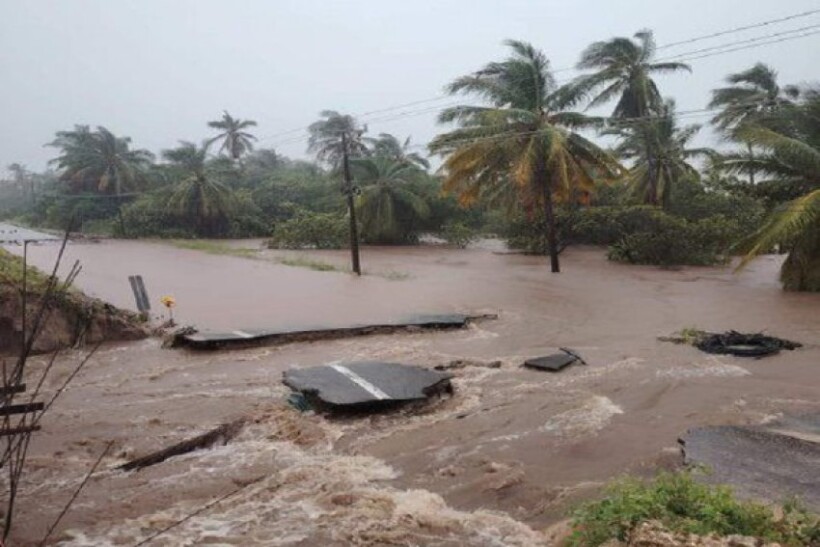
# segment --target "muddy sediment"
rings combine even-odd
[[[126,341],[143,339],[149,335],[149,330],[136,313],[120,309],[100,300],[88,297],[78,291],[70,289],[51,296],[43,309],[42,322],[32,349],[33,353],[43,353],[84,344],[91,344],[104,341]],[[21,350],[23,323],[23,305],[19,286],[10,282],[0,283],[0,356],[17,354]],[[42,285],[36,285],[27,292],[27,331],[29,335],[39,314],[44,296]]]
[[[52,411],[32,445],[30,470],[21,498],[17,544],[35,544],[109,440],[116,443],[58,531],[64,545],[131,545],[236,489],[235,494],[156,539],[155,545],[210,543],[246,545],[375,545],[388,543],[430,545],[550,545],[549,526],[564,519],[572,505],[597,494],[604,483],[622,473],[648,474],[683,462],[677,439],[693,426],[755,425],[819,410],[820,296],[783,293],[777,285],[777,259],[767,256],[736,277],[730,269],[692,268],[674,271],[611,264],[598,249],[568,249],[563,257],[565,274],[550,275],[542,258],[499,254],[483,249],[363,249],[364,270],[407,273],[401,280],[313,271],[233,257],[216,256],[144,243],[118,242],[68,248],[85,266],[80,288],[118,304],[129,306],[126,258],[139,262],[150,293],[175,295],[180,322],[217,329],[246,325],[264,328],[300,324],[393,319],[410,313],[499,312],[499,318],[454,331],[386,335],[204,353],[164,351],[156,339],[104,346]],[[398,362],[432,368],[444,365],[453,376],[454,395],[393,412],[334,418],[299,412],[283,403],[291,391],[280,382],[285,369],[367,360]],[[805,343],[803,348],[759,360],[704,354],[694,347],[660,342],[656,337],[690,327],[711,331],[774,332]],[[117,471],[116,466],[247,416],[255,417],[228,443],[180,455],[135,472]],[[572,366],[556,374],[521,368],[526,359],[551,353],[568,346],[582,355],[589,366]],[[326,261],[344,263],[344,253],[310,253]],[[56,365],[66,367],[81,354],[71,351]],[[47,252],[37,248],[32,259],[48,264]],[[32,374],[44,366],[44,358],[34,358]]]

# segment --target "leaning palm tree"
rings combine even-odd
[[[177,148],[163,151],[162,156],[179,175],[179,179],[168,202],[168,207],[170,211],[192,223],[198,235],[215,236],[219,226],[227,219],[233,207],[233,197],[229,189],[209,176],[206,166],[208,144],[198,146],[191,142],[181,141]]]
[[[700,129],[699,125],[679,127],[673,99],[666,102],[660,115],[653,118],[637,120],[627,128],[622,126],[604,133],[619,136],[620,140],[614,150],[621,158],[631,161],[632,165],[627,180],[633,194],[640,202],[649,202],[656,201],[665,208],[669,207],[675,187],[684,180],[698,180],[700,175],[697,168],[690,164],[689,160],[698,156],[712,156],[714,151],[707,148],[691,148],[690,142]],[[649,154],[646,143],[650,143]]]
[[[145,150],[130,148],[131,140],[127,137],[117,137],[106,128],[100,127],[93,131],[87,126],[78,125],[71,131],[58,132],[55,140],[48,145],[61,149],[60,155],[49,163],[55,164],[60,172],[59,179],[68,183],[73,190],[99,192],[120,195],[125,190],[135,189],[146,180],[146,170],[153,162],[153,155]]]
[[[411,138],[407,137],[403,143],[393,135],[388,133],[382,133],[376,138],[367,139],[371,147],[371,152],[373,156],[387,157],[400,162],[415,165],[426,170],[430,165],[428,160],[422,155],[416,152],[411,152]]]
[[[738,129],[737,136],[741,141],[761,149],[762,153],[753,158],[741,156],[730,157],[724,160],[724,167],[739,172],[747,172],[750,167],[770,176],[779,183],[803,188],[805,194],[776,208],[760,229],[739,245],[739,249],[747,254],[738,267],[743,267],[756,256],[769,251],[778,244],[789,251],[781,270],[781,280],[786,290],[805,291],[820,291],[820,89],[808,90],[798,106],[785,109],[780,115],[784,122],[781,126],[789,129],[776,131],[758,124],[748,124]]]
[[[574,92],[591,98],[589,107],[601,106],[613,100],[618,99],[611,117],[617,121],[651,117],[663,114],[663,99],[657,85],[653,79],[653,75],[692,70],[687,64],[678,62],[658,62],[654,60],[656,49],[653,33],[647,29],[634,34],[635,41],[624,36],[593,43],[583,53],[577,67],[581,70],[595,71],[579,77],[572,85]],[[654,178],[657,168],[653,165],[649,170],[650,177],[649,181],[650,191],[645,197],[648,204],[659,205],[658,180]],[[652,165],[655,161],[649,134],[644,133],[644,146],[647,161]]]
[[[763,123],[785,107],[793,105],[793,101],[799,96],[799,89],[794,86],[781,87],[777,81],[777,73],[770,67],[762,63],[758,63],[751,68],[741,72],[729,75],[726,79],[730,86],[713,90],[709,108],[721,110],[712,118],[711,123],[728,139],[737,140],[737,131],[747,123]],[[748,172],[750,184],[755,185],[755,170]],[[748,155],[753,158],[754,152],[752,145],[746,142]]]
[[[220,130],[220,133],[207,141],[207,145],[209,146],[218,141],[223,141],[219,151],[225,151],[232,160],[237,161],[244,154],[253,150],[253,141],[257,140],[254,135],[244,130],[250,127],[256,126],[257,122],[250,120],[242,120],[237,118],[233,118],[227,111],[223,111],[222,119],[208,122],[209,127]]]
[[[414,240],[414,230],[420,221],[430,213],[427,202],[412,190],[412,183],[424,174],[417,166],[391,158],[380,157],[353,159],[352,166],[361,190],[357,202],[362,226],[363,238],[372,243],[406,243]]]
[[[322,118],[309,126],[308,152],[315,154],[319,161],[328,165],[334,170],[341,169],[344,152],[344,139],[346,142],[348,155],[352,158],[365,157],[369,152],[363,138],[366,128],[361,127],[353,116],[341,114],[335,111],[327,110],[320,113]]]
[[[574,130],[592,124],[595,120],[578,113],[564,111],[571,100],[566,89],[557,88],[545,55],[528,43],[511,40],[504,42],[513,51],[505,61],[490,63],[473,74],[456,79],[447,89],[451,94],[467,93],[484,100],[487,105],[450,107],[439,115],[440,122],[456,122],[460,127],[436,137],[430,145],[431,151],[444,156],[445,190],[457,192],[462,203],[469,204],[483,197],[493,199],[500,195],[516,194],[519,207],[531,210],[538,206],[543,208],[547,229],[546,238],[553,273],[560,271],[554,206],[557,201],[569,201],[593,190],[596,178],[612,179],[622,175],[622,167],[612,156]]]

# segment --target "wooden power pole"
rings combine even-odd
[[[352,269],[357,275],[361,275],[359,251],[358,229],[355,211],[354,196],[354,189],[350,171],[347,136],[346,131],[342,131],[343,161],[344,187],[343,191],[346,195],[349,214],[350,232],[350,244],[352,264]]]

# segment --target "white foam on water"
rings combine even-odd
[[[748,370],[739,366],[725,363],[716,357],[709,357],[706,361],[692,363],[691,365],[675,367],[656,371],[656,376],[660,378],[683,379],[688,379],[708,377],[741,377],[751,374]]]
[[[204,543],[217,545],[284,546],[303,541],[318,545],[332,541],[352,545],[396,544],[417,545],[535,546],[548,544],[542,534],[502,513],[481,510],[470,512],[453,509],[438,495],[425,490],[400,490],[387,483],[398,475],[392,467],[374,457],[336,454],[327,443],[304,448],[289,442],[270,441],[242,433],[246,436],[226,446],[187,455],[190,465],[178,465],[184,472],[158,480],[151,480],[144,488],[157,493],[207,479],[205,470],[218,470],[221,476],[232,476],[250,460],[269,459],[276,469],[210,509],[173,528],[156,540],[155,545],[196,545]],[[136,517],[117,522],[102,523],[93,529],[69,532],[60,544],[69,547],[130,545],[181,519],[202,507],[208,500],[186,500]]]
[[[604,396],[594,395],[584,401],[580,407],[571,409],[558,414],[549,419],[545,424],[538,428],[538,432],[556,434],[561,436],[568,435],[574,436],[594,433],[604,428],[615,415],[623,414],[623,409]]]

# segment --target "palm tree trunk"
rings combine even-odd
[[[551,273],[560,273],[559,252],[557,242],[556,223],[552,193],[546,171],[545,159],[540,157],[536,172],[536,180],[541,184],[542,188],[544,204],[544,210],[546,223],[548,252],[550,256]]]
[[[749,167],[749,179],[750,185],[755,186],[755,171],[753,167]],[[754,161],[754,150],[752,144],[747,144],[749,155],[751,160]]]
[[[658,206],[659,204],[658,191],[658,174],[656,168],[656,162],[649,132],[645,128],[644,138],[645,142],[647,165],[648,186],[646,199],[649,205]]]

